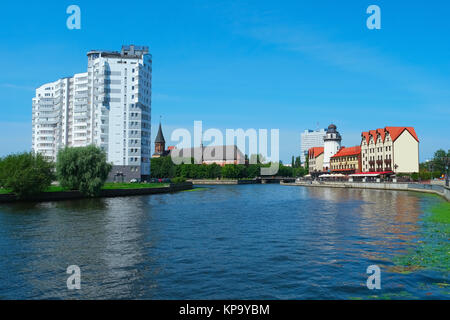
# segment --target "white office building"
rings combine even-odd
[[[113,164],[112,176],[124,176],[125,180],[138,179],[146,179],[150,175],[151,101],[152,58],[147,47],[131,46],[122,46],[121,52],[99,51],[89,51],[88,56],[88,71],[44,85],[36,90],[36,95],[33,99],[33,151],[41,153],[52,161],[56,161],[58,150],[66,146],[78,147],[94,144],[102,148],[107,154],[108,161]]]
[[[302,133],[301,134],[301,160],[303,164],[305,163],[308,152],[311,148],[316,147],[323,147],[324,145],[324,138],[326,137],[326,133],[327,129],[322,129],[318,130],[306,130]]]

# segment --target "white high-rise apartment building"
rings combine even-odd
[[[33,108],[32,125],[33,129],[32,142],[32,148],[34,152],[38,152],[42,154],[49,160],[56,161],[57,151],[66,146],[81,146],[93,143],[87,139],[89,123],[86,113],[88,106],[88,100],[87,91],[88,85],[87,73],[75,74],[73,78],[64,78],[51,83],[46,84],[36,89],[36,96],[32,99]]]
[[[308,152],[311,148],[316,147],[323,147],[324,145],[324,138],[326,135],[326,129],[321,129],[319,130],[306,130],[302,133],[301,134],[301,160],[303,164],[305,163]]]
[[[88,56],[88,72],[75,75],[71,78],[65,78],[42,86],[36,90],[36,96],[33,100],[33,151],[41,153],[52,161],[56,161],[58,150],[66,146],[78,147],[94,144],[102,148],[107,154],[107,160],[113,164],[112,176],[118,175],[130,179],[145,179],[150,175],[151,107],[152,58],[147,47],[131,46],[122,46],[121,52],[99,51],[89,51]]]
[[[55,82],[44,85],[37,89],[36,90],[36,95],[32,100],[32,148],[35,153],[40,153],[49,160],[54,160],[56,156],[56,151],[59,146],[60,141],[61,119],[61,108],[54,102],[58,100],[56,97],[56,86],[60,87],[64,83],[66,82],[64,78]]]
[[[75,147],[84,146],[94,143],[90,134],[92,130],[92,120],[91,111],[92,107],[90,103],[88,75],[86,72],[81,74],[77,74],[72,78],[69,79],[69,90],[67,115],[66,113],[63,117],[63,132],[65,131],[63,138],[63,146],[71,146]],[[67,119],[64,123],[64,118]]]

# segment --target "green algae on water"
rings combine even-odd
[[[394,293],[388,293],[380,295],[370,295],[366,298],[360,297],[350,297],[349,300],[394,300],[392,299],[398,300],[402,300],[406,299],[410,300],[410,299],[414,298],[412,294],[406,291],[400,291],[402,292]]]
[[[196,188],[182,191],[185,192],[192,192],[205,191],[209,189],[209,188],[202,187],[198,187]]]
[[[409,251],[408,254],[400,256],[393,260],[396,265],[393,269],[400,273],[408,273],[423,269],[431,269],[446,272],[450,271],[450,202],[443,202],[431,208],[429,215],[425,216],[423,220],[422,231],[423,241],[420,242],[417,247]]]
[[[450,202],[445,202],[436,206],[431,209],[431,215],[425,218],[426,221],[443,224],[447,224],[447,227],[450,227]]]

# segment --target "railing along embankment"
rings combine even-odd
[[[431,184],[409,183],[380,182],[361,182],[323,181],[299,181],[301,182],[289,183],[281,183],[282,185],[289,186],[321,187],[336,188],[346,188],[369,189],[383,190],[402,191],[410,191],[427,193],[431,193],[439,195],[443,197],[448,201],[450,201],[450,188],[446,186],[440,185]]]

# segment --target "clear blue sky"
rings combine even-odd
[[[299,154],[301,132],[308,128],[325,127],[332,122],[337,125],[346,146],[359,144],[361,131],[387,126],[414,126],[420,138],[421,160],[428,159],[437,148],[450,149],[449,135],[450,103],[450,24],[448,20],[450,5],[447,1],[263,1],[147,1],[126,2],[104,1],[77,1],[1,2],[0,18],[0,155],[31,149],[31,101],[35,88],[45,83],[86,70],[86,51],[93,49],[120,50],[122,44],[148,45],[153,55],[153,132],[162,114],[166,139],[174,128],[193,128],[193,120],[202,120],[205,128],[279,128],[281,137],[281,159],[290,162],[290,156]],[[382,30],[367,30],[366,25],[366,8],[372,4],[380,5],[382,14]],[[82,12],[82,30],[66,29],[66,8],[73,3],[79,5]]]

